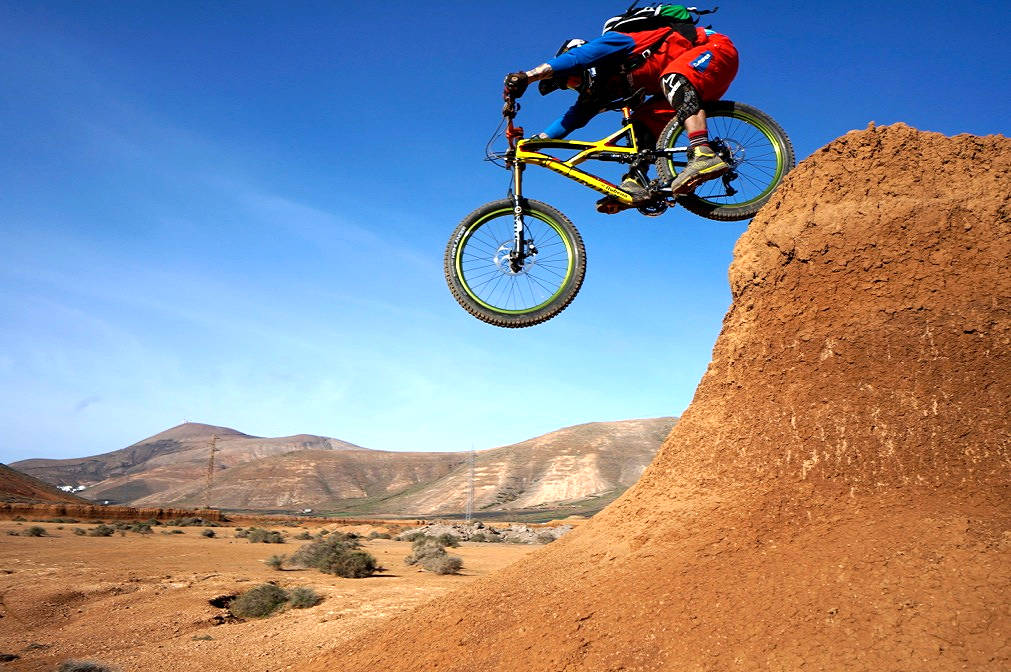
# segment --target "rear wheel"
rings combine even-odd
[[[713,220],[734,221],[752,218],[768,200],[787,172],[795,166],[794,150],[788,136],[773,118],[752,106],[731,101],[716,101],[705,105],[711,146],[731,165],[731,171],[724,176],[701,184],[690,194],[679,197],[678,202],[691,212]],[[656,148],[662,151],[678,147],[687,148],[688,138],[683,126],[674,118],[663,131]],[[669,183],[686,165],[685,154],[667,154],[657,161],[658,173],[664,183]]]
[[[552,206],[533,200],[523,200],[524,235],[525,247],[523,259],[514,261],[510,256],[514,246],[513,200],[503,199],[482,206],[463,219],[450,238],[444,257],[444,270],[447,283],[454,297],[465,310],[482,321],[501,327],[527,327],[546,321],[564,310],[579,292],[585,273],[585,251],[581,236],[569,220]]]

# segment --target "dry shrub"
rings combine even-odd
[[[265,561],[268,566],[275,570],[281,570],[284,562],[286,558],[286,555],[273,555]]]
[[[463,566],[463,561],[461,557],[444,553],[442,555],[434,556],[429,556],[422,559],[420,563],[423,568],[434,573],[442,575],[458,574]]]
[[[59,665],[56,672],[115,672],[117,669],[96,661],[82,660],[75,660],[71,659],[65,661]]]
[[[39,537],[46,536],[46,531],[44,527],[38,526],[31,526],[24,530],[23,535],[31,537]]]
[[[356,537],[340,533],[333,533],[326,538],[304,545],[292,557],[292,562],[303,566],[316,568],[325,573],[331,573],[346,578],[364,578],[370,576],[380,569],[375,557],[360,549],[360,544]]]
[[[439,574],[457,574],[464,564],[461,557],[448,555],[442,538],[421,536],[416,538],[412,544],[412,553],[405,558],[405,563],[409,565],[419,564],[424,569]]]
[[[246,537],[250,543],[277,543],[275,544],[286,543],[280,532],[276,531],[257,528],[250,528],[246,533]]]
[[[108,537],[113,535],[115,531],[115,528],[104,524],[105,523],[101,523],[88,531],[86,535],[96,537]]]
[[[312,607],[320,603],[324,598],[311,588],[305,587],[296,587],[289,592],[289,599],[288,604],[293,608],[307,608]]]
[[[230,603],[229,609],[233,615],[242,618],[262,618],[270,615],[287,602],[289,597],[286,591],[275,584],[267,583],[253,588],[241,594]]]

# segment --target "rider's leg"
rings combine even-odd
[[[715,101],[723,96],[736,74],[738,67],[738,57],[736,49],[730,40],[723,35],[711,34],[705,43],[682,54],[667,69],[661,79],[663,91],[671,106],[678,111],[678,118],[684,128],[689,140],[688,163],[671,184],[672,193],[688,193],[700,183],[718,177],[729,170],[729,166],[715,154],[709,145],[705,112],[702,108],[702,101]]]
[[[639,147],[651,148],[655,146],[657,139],[665,126],[675,113],[669,106],[666,100],[661,97],[652,97],[634,111],[631,117]],[[621,188],[632,195],[635,203],[647,201],[649,197],[648,185],[649,181],[648,172],[650,164],[636,168],[632,167],[623,177]]]
[[[684,169],[675,177],[670,186],[673,194],[687,193],[700,183],[720,176],[731,168],[709,146],[705,111],[702,109],[701,98],[697,90],[684,75],[674,72],[665,75],[662,81],[664,92],[672,106],[678,110],[678,119],[683,126],[689,139],[688,162]]]

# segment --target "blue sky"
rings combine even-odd
[[[0,460],[82,456],[117,449],[186,420],[225,425],[254,435],[323,434],[384,450],[463,450],[507,444],[580,422],[681,414],[706,367],[729,300],[726,273],[734,242],[747,225],[710,222],[679,210],[651,219],[628,213],[606,218],[593,212],[594,193],[553,174],[527,171],[526,195],[554,204],[575,222],[587,242],[588,274],[579,298],[558,318],[528,330],[501,330],[472,319],[453,301],[442,280],[442,255],[450,230],[471,210],[506,193],[508,174],[482,161],[484,145],[497,123],[503,74],[545,61],[566,37],[596,35],[602,22],[628,3],[320,2],[32,2],[0,0],[0,363]],[[754,104],[776,117],[791,136],[800,159],[850,129],[897,121],[945,133],[1010,133],[1008,3],[895,2],[874,5],[722,2],[711,23],[734,40],[741,53],[741,71],[726,97]],[[571,100],[567,91],[541,98],[531,91],[518,120],[530,130],[545,127]],[[618,122],[612,114],[594,122],[583,134],[601,136]]]

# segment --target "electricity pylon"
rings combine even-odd
[[[210,509],[210,495],[213,481],[214,459],[214,454],[219,450],[216,445],[219,437],[216,434],[212,436],[210,446],[206,482],[204,505],[204,509]]]

